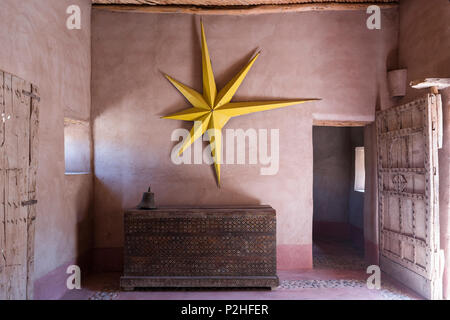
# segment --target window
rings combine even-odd
[[[89,122],[66,118],[64,120],[64,139],[65,161],[65,170],[66,174],[76,174],[89,173],[91,170],[91,156],[90,133],[90,127]]]
[[[355,177],[354,190],[358,192],[364,192],[365,190],[365,170],[364,151],[364,147],[356,147],[355,150]]]

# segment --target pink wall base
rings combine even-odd
[[[78,258],[68,262],[60,266],[48,273],[42,277],[34,281],[33,300],[55,300],[59,299],[67,292],[67,288],[66,281],[69,276],[66,272],[68,266],[73,265],[78,265],[81,270],[81,281],[83,282],[85,276],[90,273],[91,259],[92,254],[90,250],[82,255]]]
[[[280,270],[308,269],[310,269],[313,267],[312,249],[312,244],[297,245],[297,244],[290,245],[286,244],[286,245],[277,245],[277,268]]]
[[[44,276],[38,279],[34,283],[34,300],[56,300],[63,296],[67,289],[66,284],[67,276],[66,271],[68,266],[75,263],[69,262],[55,269]]]

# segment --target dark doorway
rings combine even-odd
[[[364,264],[364,221],[363,217],[364,199],[364,127],[339,127],[313,126],[314,167],[313,198],[314,203],[313,218],[313,259],[315,268],[327,267],[334,268],[362,268]]]

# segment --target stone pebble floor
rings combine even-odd
[[[361,280],[347,279],[342,279],[338,280],[285,280],[281,281],[280,286],[273,290],[285,290],[308,289],[328,289],[351,288],[367,288],[366,282]],[[412,300],[412,298],[398,290],[388,283],[382,284],[380,289],[378,289],[383,299],[390,300]],[[115,300],[121,292],[114,288],[105,288],[101,291],[96,291],[88,300]]]
[[[332,280],[283,280],[280,285],[276,290],[308,289],[316,289],[323,288],[328,289],[351,288],[367,288],[367,282],[362,280],[346,279]],[[406,295],[388,283],[384,284],[382,283],[380,289],[371,289],[374,290],[378,290],[383,298],[389,300],[413,300],[407,295]]]
[[[112,289],[106,288],[101,291],[96,292],[91,296],[90,296],[88,300],[113,300],[117,298],[120,292],[114,289]]]
[[[323,269],[356,270],[365,270],[367,267],[363,257],[354,250],[350,250],[344,253],[334,254],[326,253],[316,246],[314,248],[314,268]],[[367,288],[366,282],[362,280],[350,279],[334,279],[330,280],[282,280],[279,287],[273,290],[318,289],[360,288]],[[412,298],[400,291],[389,283],[382,283],[379,291],[382,297],[387,300],[411,300]],[[117,298],[120,292],[117,288],[106,287],[101,291],[96,292],[88,299],[93,300],[113,300]]]

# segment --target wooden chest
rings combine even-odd
[[[269,206],[222,207],[162,207],[155,210],[126,210],[124,217],[125,240],[124,257],[124,275],[121,279],[121,287],[126,290],[132,290],[137,287],[277,287],[279,282],[276,272],[276,211]]]

